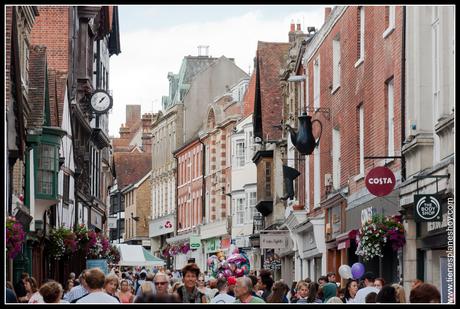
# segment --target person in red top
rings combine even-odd
[[[231,275],[228,279],[228,290],[227,294],[233,297],[235,297],[235,293],[234,290],[236,283],[236,278],[232,276]]]

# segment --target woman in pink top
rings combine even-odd
[[[127,280],[122,280],[121,283],[121,289],[118,293],[118,297],[121,303],[132,303],[134,299],[134,295],[131,292],[131,290],[129,284]]]

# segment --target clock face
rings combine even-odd
[[[94,111],[100,113],[105,112],[110,108],[111,104],[111,97],[104,91],[98,90],[92,95],[91,100],[91,105]]]

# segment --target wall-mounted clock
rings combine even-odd
[[[107,112],[112,106],[112,97],[104,90],[97,90],[92,94],[91,99],[91,106],[94,112],[99,114],[103,114]]]

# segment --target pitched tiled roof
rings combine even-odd
[[[44,121],[45,93],[46,71],[47,64],[46,46],[32,46],[29,55],[29,83],[28,100],[31,107],[31,112],[28,121],[28,128],[39,128],[43,126]]]
[[[276,140],[281,138],[281,130],[273,127],[275,125],[279,125],[282,119],[281,111],[283,107],[283,103],[282,92],[280,82],[280,70],[285,64],[285,57],[287,57],[288,50],[291,45],[290,43],[283,43],[263,42],[259,41],[257,50],[258,64],[256,70],[260,73],[256,77],[256,88],[254,112],[254,136],[258,136],[265,140]],[[257,78],[259,78],[259,85],[260,89],[257,94]]]
[[[255,71],[254,71],[249,82],[247,90],[244,97],[243,104],[243,117],[247,117],[248,116],[254,112],[255,87],[256,77]]]
[[[152,170],[152,153],[122,152],[115,152],[113,156],[113,161],[115,166],[116,176],[118,184],[118,187],[120,190],[129,185],[135,183],[144,177],[148,173]]]

